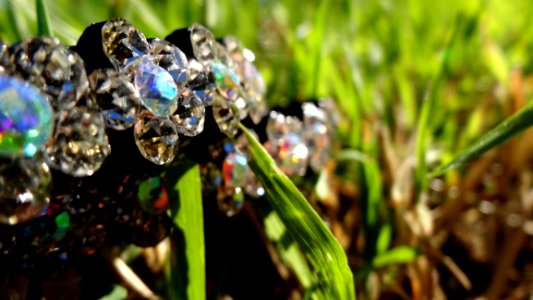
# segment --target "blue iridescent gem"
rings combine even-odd
[[[4,76],[0,76],[0,156],[8,157],[19,156],[33,156],[42,145],[51,138],[53,127],[53,111],[49,103],[47,98],[39,89],[28,83],[14,78]]]
[[[175,112],[177,108],[177,104],[178,88],[172,76],[164,69],[149,61],[143,61],[139,63],[136,71],[134,81],[136,86],[140,93],[144,106],[158,116],[169,116]]]

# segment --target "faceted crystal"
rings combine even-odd
[[[46,37],[33,37],[25,40],[13,46],[10,50],[10,62],[7,67],[10,74],[15,74],[35,85],[51,96],[50,101],[53,108],[57,111],[73,107],[80,98],[87,92],[88,86],[88,82],[87,77],[82,59],[74,52],[54,38]]]
[[[183,88],[186,84],[188,80],[188,71],[187,67],[188,63],[187,59],[185,55],[180,49],[166,41],[162,40],[156,38],[151,41],[152,51],[152,56],[155,57],[155,63],[164,69],[168,71],[173,78],[178,87],[179,88]]]
[[[76,107],[61,113],[52,141],[46,148],[48,162],[52,167],[72,176],[78,177],[89,176],[99,169],[106,157],[110,154],[111,150],[105,130],[105,123],[101,115],[92,112],[86,108]]]
[[[201,25],[195,24],[189,28],[190,32],[190,37],[194,55],[198,60],[204,63],[207,62],[211,62],[215,60],[217,56],[216,47],[216,41],[212,33],[207,29]]]
[[[195,136],[202,132],[203,132],[205,119],[205,107],[201,99],[196,96],[193,92],[188,89],[181,92],[178,102],[178,108],[175,114],[170,117],[175,122],[176,122],[179,133],[188,136]]]
[[[252,63],[248,61],[244,61],[241,65],[242,77],[241,81],[242,83],[244,92],[246,95],[248,111],[252,120],[257,125],[261,120],[267,113],[267,110],[265,98],[266,89],[265,84],[263,78],[256,68]]]
[[[210,193],[215,192],[222,183],[222,178],[220,169],[212,162],[208,162],[205,166],[201,166],[202,188],[205,193]]]
[[[150,177],[139,184],[138,193],[137,194],[140,206],[146,211],[153,214],[158,214],[163,213],[167,209],[169,205],[167,192],[165,183],[160,176]]]
[[[102,28],[102,37],[104,53],[106,54],[114,66],[119,69],[125,65],[130,58],[149,54],[150,50],[150,46],[145,37],[142,33],[125,20],[121,19],[115,19],[107,22],[105,24]]]
[[[240,83],[234,71],[226,65],[221,63],[215,63],[211,65],[211,71],[214,76],[217,90],[221,95],[229,100],[235,100],[238,98],[239,94]]]
[[[232,109],[232,105],[225,100],[227,99],[215,97],[215,100],[213,104],[213,115],[216,122],[221,132],[225,134],[229,137],[234,137],[237,132],[239,120],[240,120],[239,111]]]
[[[51,138],[53,126],[53,112],[46,95],[42,94],[37,88],[27,83],[14,78],[0,76],[0,156],[16,156],[20,155],[33,156],[40,147]]]
[[[189,61],[188,67],[189,77],[187,85],[204,103],[206,105],[213,105],[213,94],[216,87],[215,82],[214,76],[200,63],[195,59]]]
[[[133,126],[138,119],[141,109],[139,93],[133,84],[129,81],[127,77],[112,69],[100,69],[94,71],[89,77],[90,84],[92,95],[98,106],[105,121],[107,126],[116,130],[123,130]]]
[[[250,173],[247,179],[246,184],[244,187],[244,189],[247,195],[254,198],[258,198],[264,196],[265,194],[265,190],[253,172],[250,172]]]
[[[309,152],[310,164],[311,168],[316,172],[320,172],[329,158],[330,157],[331,139],[327,124],[325,111],[312,103],[303,103],[302,108],[304,120],[304,135]]]
[[[46,163],[42,162],[40,158],[23,158],[1,163],[0,164],[0,223],[13,224],[28,221],[38,216],[46,214],[46,210],[50,199],[51,175],[48,167]]]
[[[244,194],[242,188],[240,187],[233,188],[229,187],[220,187],[217,195],[217,199],[219,210],[229,217],[233,216],[239,212],[242,208],[244,203]]]
[[[140,93],[141,100],[146,108],[159,116],[168,116],[174,113],[177,108],[177,103],[178,89],[171,75],[166,70],[147,60],[139,62],[135,73],[134,82]]]
[[[222,176],[223,182],[225,187],[244,187],[246,183],[248,177],[250,173],[250,168],[249,168],[247,160],[245,156],[237,152],[231,152],[233,153],[228,153],[222,164]]]
[[[295,174],[302,175],[304,174],[307,166],[307,162],[309,155],[309,151],[302,136],[302,122],[293,117],[287,117],[280,113],[273,111],[270,114],[267,124],[267,135],[274,151],[274,157],[281,170],[290,176]]]
[[[144,157],[155,164],[161,165],[169,163],[173,160],[178,150],[178,129],[176,124],[167,117],[158,117],[148,113],[144,113],[134,127],[134,135],[137,146]]]

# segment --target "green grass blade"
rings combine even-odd
[[[175,227],[172,235],[170,287],[171,299],[205,299],[205,284],[206,280],[205,275],[205,256],[204,233],[202,199],[201,190],[201,183],[199,166],[195,164],[189,168],[183,174],[183,169],[178,167],[172,169],[167,176],[169,180],[169,195],[171,202],[171,211]]]
[[[347,262],[347,258],[341,246],[308,202],[288,177],[279,170],[273,160],[266,151],[241,123],[240,127],[244,132],[248,140],[252,157],[250,164],[252,169],[265,188],[267,197],[272,206],[287,228],[289,233],[298,244],[309,260],[318,279],[317,285],[326,299],[355,299],[353,276]]]
[[[372,261],[372,268],[379,268],[395,264],[407,263],[411,262],[416,259],[420,252],[418,249],[412,247],[404,246],[398,246],[387,251],[374,257]]]
[[[533,104],[530,104],[498,125],[493,129],[485,134],[455,157],[452,161],[438,168],[431,173],[432,176],[438,176],[448,171],[459,167],[463,165],[467,162],[477,157],[488,150],[504,142],[533,125]]]
[[[53,36],[53,31],[50,23],[47,6],[46,5],[44,0],[36,0],[36,12],[37,16],[38,34],[40,36]]]
[[[438,96],[438,92],[444,78],[445,71],[450,59],[450,54],[459,35],[460,24],[462,20],[459,16],[455,22],[451,37],[445,49],[436,75],[431,85],[427,99],[424,101],[417,126],[417,137],[415,149],[416,155],[415,184],[419,195],[425,191],[427,187],[427,177],[426,154],[430,141],[432,114],[434,110],[438,109],[437,104],[439,98]]]

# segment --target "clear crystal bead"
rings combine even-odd
[[[0,166],[0,223],[8,224],[12,225],[34,219],[34,218],[45,214],[50,200],[51,176],[48,165],[41,160],[41,158],[34,157],[32,158],[22,158],[1,163]]]
[[[150,46],[143,34],[127,21],[122,19],[115,19],[106,22],[102,28],[102,37],[104,53],[106,54],[114,66],[119,69],[125,65],[129,59],[138,56],[148,55],[150,51]]]
[[[72,176],[80,177],[85,176],[89,176],[98,170],[103,163],[106,157],[110,154],[111,150],[105,130],[105,123],[101,115],[93,112],[86,108],[75,107],[69,110],[61,111],[54,135],[50,143],[46,146],[47,159],[50,166]]]
[[[229,187],[220,187],[217,196],[217,200],[218,206],[220,211],[224,213],[226,216],[231,217],[238,213],[243,207],[244,203],[244,193],[242,188],[240,187],[233,188]]]
[[[287,117],[280,113],[273,111],[270,114],[267,124],[267,135],[274,152],[274,157],[280,168],[283,172],[290,176],[297,174],[300,175],[304,175],[305,173],[309,156],[309,152],[302,134],[302,123],[298,119],[289,116]]]
[[[258,124],[261,120],[267,113],[267,108],[265,98],[266,89],[265,84],[263,78],[256,68],[252,63],[248,61],[244,61],[241,65],[240,69],[242,73],[242,83],[244,92],[246,96],[247,102],[248,111],[250,116],[255,124]]]
[[[214,78],[210,72],[200,63],[195,59],[190,60],[188,65],[189,79],[187,85],[204,103],[206,105],[213,105],[213,95],[216,87]]]
[[[196,96],[193,92],[188,89],[182,90],[182,91],[178,101],[178,108],[174,115],[170,117],[177,125],[178,131],[181,134],[188,136],[195,136],[202,132],[203,132],[205,119],[205,107],[201,99]]]
[[[135,125],[134,130],[134,135],[137,146],[143,156],[155,164],[161,165],[169,163],[173,160],[178,150],[178,129],[176,124],[167,117],[159,117],[149,113],[143,113],[141,117]]]
[[[222,167],[222,176],[223,182],[225,187],[244,187],[247,181],[247,179],[250,173],[250,169],[248,165],[247,158],[243,155],[237,152],[232,152],[227,154],[223,162]]]
[[[216,192],[219,187],[222,183],[221,171],[213,162],[209,162],[201,167],[202,188],[205,193],[211,193]]]
[[[50,139],[53,128],[53,112],[46,95],[42,94],[40,90],[28,83],[14,78],[4,76],[0,76],[0,155],[6,157],[23,155],[28,156],[32,156]]]
[[[164,69],[168,71],[173,78],[178,87],[178,88],[182,88],[187,84],[188,78],[188,68],[187,70],[188,61],[184,53],[180,49],[166,41],[155,38],[150,43],[152,47],[152,56],[155,57],[155,63]]]
[[[74,52],[54,38],[46,37],[31,37],[15,45],[11,50],[10,61],[7,67],[9,74],[16,75],[34,84],[50,96],[50,102],[53,108],[57,111],[73,107],[76,103],[88,90],[88,81],[83,62],[79,55]]]
[[[97,104],[105,121],[107,126],[116,130],[123,130],[129,128],[135,124],[141,111],[141,106],[139,93],[133,84],[129,81],[127,77],[112,69],[100,69],[94,71],[89,77],[92,96]]]
[[[159,116],[168,116],[174,113],[177,108],[177,104],[178,88],[171,75],[166,70],[150,61],[143,59],[135,62],[136,67],[135,71],[134,82],[136,87],[139,91],[142,102],[147,109]]]
[[[250,172],[250,173],[245,184],[244,189],[247,195],[251,196],[249,197],[257,198],[261,197],[265,195],[265,190],[262,185],[253,172]]]
[[[195,24],[189,28],[190,32],[190,37],[194,56],[200,61],[204,63],[211,62],[215,60],[217,56],[216,47],[216,41],[212,33],[207,29],[201,25]]]
[[[325,111],[312,103],[303,103],[302,107],[304,122],[304,135],[309,152],[310,164],[311,168],[316,172],[320,172],[330,157],[331,141],[331,133],[328,129]]]
[[[229,137],[234,137],[237,132],[239,120],[240,120],[239,112],[237,109],[233,109],[230,103],[224,98],[218,97],[218,95],[215,95],[215,100],[213,104],[213,115],[216,122],[220,130]]]
[[[226,65],[218,62],[211,65],[210,66],[211,71],[215,79],[215,83],[218,91],[222,96],[231,101],[235,100],[239,97],[239,93],[240,83],[235,72],[231,68]]]

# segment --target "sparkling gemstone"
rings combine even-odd
[[[267,113],[267,109],[266,105],[265,96],[266,89],[265,84],[263,78],[256,68],[252,63],[248,61],[244,61],[241,65],[242,78],[241,81],[243,85],[243,89],[246,96],[247,101],[247,105],[248,111],[252,120],[257,125],[261,120]]]
[[[221,187],[217,195],[217,201],[219,210],[229,217],[233,216],[239,212],[242,208],[244,203],[244,193],[241,187],[229,188],[231,187]]]
[[[283,172],[290,176],[297,174],[301,175],[305,174],[309,155],[309,151],[302,135],[302,122],[293,117],[287,117],[280,113],[273,111],[270,114],[267,124],[267,135],[268,137],[274,152],[274,157],[280,168]]]
[[[176,122],[179,133],[188,136],[195,136],[202,132],[204,128],[205,114],[205,107],[201,99],[196,96],[192,91],[186,89],[181,94],[178,101],[178,108],[175,114],[170,117],[175,122]]]
[[[172,77],[166,70],[147,60],[144,60],[136,63],[138,63],[134,79],[135,85],[139,91],[141,99],[145,107],[158,116],[168,116],[174,113],[177,108],[177,103],[178,89]]]
[[[0,163],[0,223],[13,224],[28,221],[38,216],[46,214],[46,210],[50,199],[49,196],[52,178],[47,164],[41,161],[41,158],[33,157],[35,158],[22,158]]]
[[[33,37],[25,40],[13,46],[10,50],[10,62],[7,67],[10,74],[15,74],[35,85],[51,96],[50,101],[53,108],[57,111],[73,107],[76,103],[88,91],[88,81],[83,62],[79,55],[74,52],[54,38],[46,37]]]
[[[234,71],[226,65],[221,63],[215,63],[211,65],[211,71],[214,75],[217,91],[224,97],[229,100],[235,100],[239,97],[239,92],[240,84]]]
[[[205,166],[201,166],[202,188],[207,194],[207,192],[211,193],[217,191],[218,187],[222,185],[222,178],[220,169],[212,162],[208,162]]]
[[[120,69],[122,67],[133,57],[147,55],[150,51],[150,46],[143,34],[127,21],[122,19],[116,19],[106,22],[102,29],[102,34],[103,48],[105,53],[115,67]]]
[[[140,206],[146,211],[153,214],[159,214],[165,212],[169,205],[168,196],[165,183],[159,175],[154,177],[150,177],[139,184],[138,193],[137,194]]]
[[[217,56],[216,47],[216,41],[212,33],[207,29],[201,25],[195,24],[189,28],[190,32],[190,37],[194,55],[198,60],[204,63],[207,62],[211,62],[215,60]]]
[[[244,189],[247,195],[254,198],[258,198],[264,196],[265,194],[265,190],[253,172],[250,172],[250,173],[245,184]]]
[[[248,177],[250,173],[250,168],[249,168],[247,160],[245,156],[237,152],[228,153],[223,162],[222,167],[222,176],[223,182],[225,187],[244,187],[246,183]]]
[[[46,145],[46,150],[48,162],[52,167],[72,176],[78,177],[89,176],[99,169],[106,157],[110,154],[111,150],[105,130],[105,123],[101,115],[97,114],[85,108],[76,107],[61,113],[51,144]]]
[[[118,130],[123,130],[133,126],[138,119],[141,109],[139,93],[133,84],[129,81],[127,77],[112,69],[100,69],[94,71],[89,77],[92,94],[108,127]]]
[[[216,97],[213,106],[213,115],[216,122],[220,130],[229,137],[234,137],[238,129],[238,125],[240,118],[238,109],[233,109],[230,103],[227,102],[224,98],[220,98]]]
[[[178,129],[176,124],[167,117],[158,117],[148,113],[144,113],[134,127],[134,135],[137,146],[144,157],[154,163],[160,165],[170,163],[174,158],[178,150]]]
[[[189,79],[187,85],[204,103],[206,105],[213,105],[213,94],[216,88],[214,76],[200,63],[196,60],[192,59],[194,60],[190,60],[188,65]]]
[[[51,138],[53,126],[53,112],[46,96],[40,92],[37,88],[27,83],[14,78],[0,76],[0,156],[15,156],[20,155],[33,156],[40,147]]]
[[[155,63],[164,69],[168,71],[173,78],[178,87],[178,88],[182,88],[187,84],[188,78],[188,68],[187,70],[188,61],[184,53],[180,49],[166,41],[158,39],[154,39],[150,42],[152,47],[152,54],[155,58]]]
[[[312,169],[316,172],[320,172],[329,158],[330,158],[331,140],[331,133],[328,129],[325,111],[312,103],[303,103],[302,107],[304,122],[304,135],[309,152],[309,162]]]

